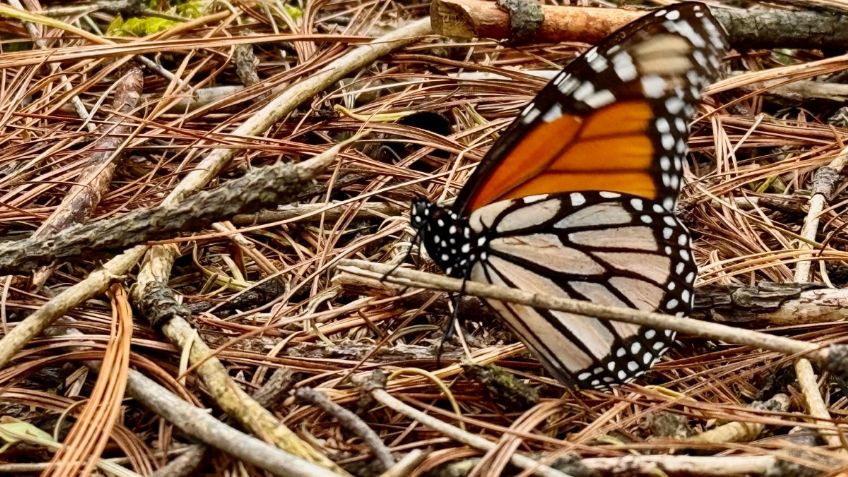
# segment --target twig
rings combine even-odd
[[[419,449],[414,449],[407,454],[391,468],[382,473],[377,477],[404,477],[410,475],[412,470],[424,459],[427,457],[427,453]]]
[[[138,103],[143,86],[143,75],[140,67],[132,67],[121,79],[115,90],[112,108],[116,113],[111,115],[101,129],[101,135],[90,147],[91,154],[86,164],[80,171],[77,181],[68,191],[60,204],[47,220],[31,235],[30,240],[46,241],[50,237],[72,225],[85,222],[92,214],[111,183],[114,172],[123,154],[124,148],[134,136],[129,134],[131,129],[127,119]],[[52,273],[52,267],[44,267],[37,271],[32,280],[34,288],[40,289]],[[87,114],[83,119],[89,121]]]
[[[148,408],[155,412],[184,432],[211,446],[222,450],[239,459],[280,476],[323,477],[340,477],[337,473],[287,453],[246,434],[240,432],[222,423],[203,410],[189,405],[153,381],[138,372],[131,369],[128,376],[127,389],[130,394]]]
[[[377,386],[367,386],[365,390],[383,405],[441,433],[446,435],[459,442],[481,450],[488,451],[495,448],[496,444],[478,435],[465,431],[409,406],[394,397],[383,389]],[[568,475],[521,454],[515,452],[510,460],[513,465],[522,469],[531,469],[535,474],[545,477],[569,477]]]
[[[817,345],[783,337],[718,324],[625,308],[604,306],[585,301],[574,300],[560,297],[468,281],[401,268],[393,270],[393,266],[358,260],[341,260],[337,268],[342,271],[372,278],[384,278],[390,282],[403,285],[465,293],[471,295],[527,305],[532,307],[562,311],[663,329],[669,329],[690,335],[722,340],[726,342],[772,350],[788,355],[803,354],[839,373],[843,373],[845,346],[832,345],[826,349],[821,349]]]
[[[748,442],[756,439],[765,428],[765,425],[757,422],[731,422],[691,437],[689,440],[696,442],[720,443],[735,442]],[[789,408],[790,402],[789,396],[782,394],[778,394],[767,401],[752,403],[751,408],[756,409],[770,411],[786,412]]]
[[[320,221],[323,215],[324,220],[334,221],[350,212],[351,204],[340,204],[330,203],[284,205],[272,210],[265,210],[251,214],[238,214],[232,217],[231,221],[236,225],[245,226],[297,219],[302,220]],[[399,215],[401,209],[389,203],[366,203],[354,207],[357,218],[383,217]]]
[[[196,469],[201,465],[205,458],[209,448],[201,444],[193,444],[183,453],[154,472],[148,477],[179,477],[195,475]]]
[[[765,475],[771,470],[777,470],[779,460],[773,456],[703,456],[653,455],[632,455],[621,457],[586,458],[580,461],[584,466],[597,472],[601,472],[605,475],[687,475],[710,476],[744,475]],[[791,475],[782,473],[776,473],[772,475]]]
[[[390,450],[385,446],[376,433],[355,414],[332,401],[322,392],[313,388],[301,387],[294,393],[297,398],[315,406],[336,418],[340,425],[361,438],[372,450],[375,456],[382,466],[382,470],[386,471],[396,464],[395,460]]]
[[[816,172],[813,182],[813,194],[810,200],[809,209],[800,235],[809,241],[799,241],[799,247],[803,249],[809,249],[809,242],[814,242],[818,232],[819,216],[833,193],[836,181],[848,160],[848,148],[846,148],[827,166],[821,168]],[[804,396],[806,405],[810,415],[822,421],[823,426],[831,431],[821,435],[830,446],[838,447],[842,445],[838,430],[832,424],[830,413],[820,391],[814,370],[808,359],[802,358],[795,361],[795,369],[799,385]],[[796,266],[795,275],[795,282],[808,282],[811,278],[811,261],[802,259]],[[812,258],[810,254],[802,258]]]

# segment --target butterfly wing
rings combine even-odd
[[[478,281],[614,306],[677,314],[690,311],[696,268],[689,251],[689,235],[673,214],[657,203],[634,196],[607,192],[575,192],[501,201],[482,208],[473,214],[469,225],[476,235],[490,237],[486,251],[474,264],[469,278]],[[604,321],[585,316],[487,300],[540,360],[552,375],[564,382],[584,387],[604,388],[613,383],[625,382],[643,373],[664,353],[673,338],[673,333],[612,321]]]
[[[681,184],[680,177],[685,156],[689,121],[702,88],[715,78],[727,43],[722,29],[703,4],[691,2],[657,10],[624,27],[573,61],[539,93],[490,150],[460,193],[452,210],[463,216],[483,206],[500,200],[567,191],[615,191],[657,201],[672,211]]]

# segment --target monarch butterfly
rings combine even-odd
[[[491,148],[449,209],[418,198],[412,202],[410,221],[429,255],[450,276],[611,305],[681,315],[691,312],[696,266],[692,257],[688,232],[674,215],[687,151],[688,125],[703,88],[717,78],[727,43],[722,28],[704,4],[692,2],[659,9],[623,27],[567,65],[535,98]],[[674,337],[674,332],[490,300],[488,302],[552,375],[568,385],[601,389],[639,377],[667,350]]]

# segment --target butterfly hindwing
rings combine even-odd
[[[529,291],[590,301],[605,305],[677,314],[690,311],[696,269],[689,248],[689,238],[685,229],[674,216],[658,203],[635,197],[606,192],[586,192],[557,195],[546,195],[503,201],[481,208],[472,215],[470,226],[475,235],[489,237],[486,248],[471,270],[470,280],[502,285]],[[674,334],[633,325],[551,310],[543,310],[488,300],[510,327],[528,346],[552,374],[563,381],[585,386],[600,387],[629,380],[643,373],[667,348]]]

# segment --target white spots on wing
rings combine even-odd
[[[597,73],[601,73],[605,71],[609,66],[608,61],[602,56],[597,56],[588,62],[591,69]]]
[[[681,21],[679,22],[675,22],[674,30],[669,28],[670,31],[675,31],[687,39],[691,45],[698,49],[706,47],[706,42],[703,36],[695,31],[690,22],[686,21]]]
[[[522,198],[523,203],[528,204],[532,204],[546,199],[550,196],[546,194],[536,194],[538,195],[527,196]]]
[[[548,123],[552,122],[558,119],[562,116],[562,106],[558,103],[554,103],[542,116],[542,120]]]
[[[582,83],[573,77],[569,76],[569,77],[557,85],[557,89],[564,95],[569,95]]]
[[[591,69],[596,73],[601,73],[607,69],[609,65],[608,61],[604,56],[600,55],[597,48],[593,47],[585,53],[584,58],[588,63]]]
[[[671,167],[671,162],[669,158],[665,156],[661,156],[659,160],[660,168],[664,171],[668,171]]]
[[[603,198],[610,199],[617,199],[621,197],[621,194],[615,192],[605,191],[601,191],[597,193]]]
[[[644,75],[641,79],[641,83],[644,95],[648,98],[657,98],[662,97],[665,93],[666,81],[661,77],[657,75]]]
[[[637,211],[642,211],[644,206],[644,203],[642,199],[634,198],[630,200],[630,205]]]
[[[616,98],[612,92],[605,89],[606,90],[601,90],[594,93],[585,98],[584,103],[592,108],[597,109],[601,108],[614,102]]]
[[[577,101],[583,101],[593,93],[594,93],[594,84],[590,81],[584,81],[574,92],[572,96]]]
[[[622,51],[612,56],[613,65],[613,69],[621,81],[626,82],[634,80],[638,75],[637,69],[633,62],[632,57],[627,53]]]
[[[670,150],[674,147],[675,141],[674,136],[670,134],[666,133],[667,134],[661,134],[660,137],[662,147],[666,150]]]
[[[665,106],[668,112],[673,115],[677,115],[684,107],[684,101],[680,97],[676,96],[671,96],[665,100]]]
[[[576,193],[570,193],[569,197],[571,201],[572,206],[577,207],[581,206],[582,205],[586,202],[585,196],[582,194],[574,192]]]
[[[676,10],[670,10],[672,11],[668,11],[665,15],[665,18],[669,20],[678,20],[680,17],[680,12]]]
[[[678,116],[674,118],[674,122],[675,130],[682,135],[682,134],[686,134],[688,131],[688,126],[686,122],[683,118]]]
[[[701,50],[694,50],[692,54],[693,58],[693,59],[697,64],[701,65],[705,65],[707,62],[707,60],[704,54]]]
[[[533,103],[527,108],[525,110],[521,116],[521,122],[525,124],[529,124],[533,122],[540,116],[541,112]]]
[[[551,81],[554,85],[558,85],[567,78],[571,75],[564,70],[561,70]]]

